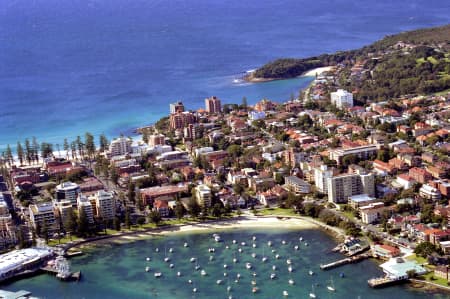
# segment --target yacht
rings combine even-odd
[[[199,270],[201,268],[200,265],[197,264],[195,267],[195,270]]]
[[[155,272],[154,275],[154,277],[159,278],[163,275],[162,274],[161,272]]]
[[[275,256],[276,259],[279,259],[280,257],[279,253],[278,255],[277,253]]]
[[[253,294],[254,293],[257,293],[259,290],[260,289],[256,286],[255,285],[252,289]]]
[[[295,283],[293,279],[289,279],[288,283],[291,285],[294,285]]]
[[[169,266],[170,268],[174,268],[174,264],[170,264]]]
[[[156,247],[155,252],[159,252],[159,248],[157,248]]]
[[[192,280],[190,278],[188,281],[189,284],[192,284]]]
[[[242,247],[243,246],[246,246],[246,242],[241,242]]]
[[[272,246],[272,242],[270,241],[269,240],[267,244],[270,248]]]
[[[221,237],[218,235],[217,234],[214,238],[216,242],[221,242]]]
[[[309,270],[309,275],[312,275],[310,276],[314,275],[314,272],[312,270]]]
[[[246,268],[249,269],[253,268],[252,267],[251,263],[247,262],[246,264]]]
[[[272,271],[273,269],[274,271],[277,269],[276,265],[273,265],[272,267]]]
[[[237,263],[238,262],[237,258],[233,258],[233,263]]]
[[[316,295],[314,291],[314,285],[312,285],[312,290],[309,294],[309,297],[312,298],[316,298]]]
[[[332,292],[335,292],[336,290],[334,286],[334,283],[332,278],[330,279],[330,283],[331,284],[327,285],[327,289]]]
[[[150,261],[151,260],[149,256],[148,258],[147,256],[146,261]]]
[[[226,270],[228,266],[227,265],[227,264],[224,264],[223,266]]]
[[[271,273],[270,278],[271,279],[275,279],[276,278],[276,274],[275,273]]]
[[[241,278],[241,274],[239,273],[238,272],[236,276],[238,280],[239,279]]]
[[[251,256],[254,258],[256,258],[256,253],[252,253]]]
[[[242,249],[240,247],[238,250],[239,253],[242,253]]]
[[[201,270],[201,274],[202,276],[206,276],[207,274],[205,270]]]
[[[267,261],[267,257],[265,256],[263,257],[262,258],[262,262],[266,262]]]
[[[286,243],[286,241],[284,240],[282,240],[282,244],[285,245]]]
[[[216,281],[217,286],[218,285],[222,284],[222,279],[221,281],[220,279]]]
[[[292,264],[292,260],[291,259],[287,259],[286,262],[289,266],[290,265]]]
[[[251,283],[252,285],[256,285],[257,284],[256,280],[252,280]]]
[[[173,252],[173,248],[169,248],[169,253],[172,253]]]
[[[257,247],[255,243],[253,243],[252,246],[254,248],[256,248]]]
[[[146,272],[149,272],[150,271],[150,267],[147,266],[145,269]]]
[[[214,256],[210,256],[209,259],[211,261],[215,260],[214,259]]]
[[[235,244],[236,244],[236,240],[233,240],[232,243]]]
[[[169,262],[170,260],[170,258],[169,257],[165,257],[164,260],[165,262]]]
[[[195,257],[191,257],[190,262],[192,263],[196,261],[196,258]]]
[[[294,248],[295,250],[299,250],[299,246],[297,245],[295,245]]]
[[[192,292],[193,291],[195,294],[197,292],[197,288],[193,288]]]
[[[179,277],[181,276],[181,272],[178,271],[177,274],[178,278]]]
[[[289,272],[293,272],[293,267],[291,266],[289,266],[288,269]]]
[[[287,297],[289,295],[287,291],[285,289],[283,292],[283,296]]]
[[[254,242],[256,240],[256,236],[253,236],[252,239]]]
[[[189,247],[188,243],[186,241],[183,246],[185,247]]]

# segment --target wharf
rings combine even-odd
[[[0,290],[0,298],[5,299],[23,299],[32,298],[31,296],[31,292],[27,292],[29,291],[22,290],[15,292]]]
[[[366,253],[367,254],[362,254],[355,256],[342,259],[331,263],[325,264],[321,264],[320,267],[323,270],[327,270],[338,267],[344,265],[352,263],[356,263],[361,261],[370,257],[370,255]]]
[[[81,251],[76,251],[72,252],[67,252],[63,255],[68,258],[79,256],[85,254]]]
[[[81,277],[81,271],[74,272],[70,272],[64,275],[61,275],[58,270],[52,267],[48,266],[44,267],[41,267],[40,270],[47,273],[54,275],[58,278],[65,281],[79,281]]]
[[[380,288],[385,287],[396,284],[398,284],[408,281],[405,279],[400,279],[385,277],[380,277],[376,278],[373,278],[368,280],[368,283],[370,287],[375,288]]]

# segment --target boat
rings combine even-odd
[[[210,253],[214,253],[215,252],[215,248],[209,248],[208,251]]]
[[[246,242],[241,242],[242,247],[243,246],[246,246]]]
[[[294,248],[295,250],[299,250],[299,246],[297,245],[295,245]]]
[[[292,264],[292,260],[291,259],[287,259],[286,262],[289,266],[290,265]]]
[[[154,275],[154,277],[159,278],[163,275],[162,274],[161,272],[155,272]]]
[[[173,252],[173,248],[169,248],[169,253],[172,253]]]
[[[170,260],[170,258],[169,257],[165,257],[164,260],[165,262],[169,262]]]
[[[190,278],[188,281],[189,284],[192,284],[192,280]]]
[[[267,257],[265,256],[263,257],[262,258],[262,262],[266,262],[267,261]]]
[[[197,292],[197,288],[193,288],[192,290],[195,294]]]
[[[197,264],[195,267],[195,270],[199,270],[201,268],[200,265]]]
[[[222,284],[222,279],[221,281],[220,279],[216,281],[217,286],[218,285]]]
[[[221,237],[218,235],[214,237],[215,241],[217,242],[221,242]]]
[[[227,265],[227,264],[224,264],[223,266],[226,270],[228,266]]]
[[[170,264],[169,266],[170,268],[174,268],[174,264]]]
[[[332,278],[331,276],[330,283],[331,284],[327,285],[327,289],[332,292],[335,292],[336,290],[334,286],[334,283]]]
[[[211,261],[215,260],[214,259],[214,256],[210,256],[209,259]]]
[[[344,276],[346,275],[342,272],[338,275],[342,278],[346,277]]]
[[[224,272],[223,275],[225,277],[228,275],[227,272]]]
[[[229,246],[227,244],[225,248],[228,249],[229,249]]]
[[[195,257],[191,257],[190,262],[192,263],[196,261],[196,258]]]
[[[303,241],[303,237],[301,237],[300,236],[299,241]]]
[[[201,275],[204,276],[208,275],[207,274],[205,270],[203,268],[201,271]]]
[[[257,275],[256,271],[255,273],[254,271],[252,275],[254,276],[252,277],[254,277],[258,276]]]
[[[291,266],[289,266],[288,269],[289,272],[293,272],[293,267]]]
[[[181,272],[178,271],[177,274],[178,278],[179,277],[181,276]]]
[[[314,285],[312,285],[312,290],[309,294],[309,297],[312,298],[316,298],[316,295],[314,291]]]
[[[256,236],[253,236],[252,239],[254,242],[256,240]]]
[[[185,242],[183,246],[185,247],[189,247],[188,243]]]
[[[283,292],[283,296],[287,297],[289,295],[287,291],[285,289]]]
[[[227,286],[227,292],[229,292],[233,289],[232,288],[229,284],[229,286]]]
[[[279,259],[280,257],[279,253],[278,255],[277,253],[275,256],[276,259]]]
[[[239,253],[242,253],[242,249],[240,247],[238,250]]]
[[[251,256],[254,258],[256,258],[256,253],[252,253]]]
[[[271,273],[270,278],[271,279],[275,279],[276,278],[276,274],[275,273]]]
[[[276,265],[273,265],[272,267],[272,271],[273,269],[274,271],[277,269]]]
[[[146,267],[145,270],[147,272],[151,271],[150,270],[150,267]]]
[[[247,262],[246,264],[246,268],[249,269],[253,268],[252,267],[251,263]]]
[[[256,286],[252,288],[252,292],[255,293],[257,293],[259,290],[260,289]]]
[[[148,258],[147,256],[146,261],[150,261],[151,260],[149,256]]]
[[[285,245],[286,243],[286,241],[284,240],[282,240],[282,244]]]
[[[272,246],[272,242],[270,241],[269,240],[267,244],[270,248]]]
[[[313,274],[314,276],[314,272],[311,270],[310,269],[308,273],[310,273],[308,274],[312,276]]]
[[[310,245],[306,242],[305,241],[305,246],[309,246]]]
[[[235,244],[236,244],[236,240],[233,240],[232,243]]]
[[[255,243],[253,243],[252,246],[254,248],[256,248],[257,247]]]
[[[288,283],[291,285],[294,285],[295,283],[293,279],[289,279]]]
[[[238,262],[237,258],[233,258],[233,263],[237,263]]]
[[[252,285],[256,285],[257,284],[256,280],[252,280],[251,283]]]
[[[237,273],[236,278],[239,279],[241,278],[241,274],[239,273]]]

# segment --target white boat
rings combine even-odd
[[[276,259],[279,259],[280,257],[279,253],[278,255],[277,253],[275,256]]]
[[[238,262],[237,258],[233,258],[233,263],[237,263]]]
[[[229,265],[225,264],[223,266],[226,270],[228,266]]]
[[[256,240],[256,236],[253,236],[252,239],[254,242]]]
[[[156,247],[155,252],[159,252],[159,248],[157,248]]]
[[[327,289],[332,292],[335,292],[336,290],[334,286],[334,283],[332,278],[330,279],[330,283],[331,284],[327,285]]]
[[[217,242],[221,242],[221,237],[218,235],[214,237],[215,241]]]
[[[295,245],[294,248],[295,250],[299,250],[299,246],[297,245]]]
[[[276,278],[276,274],[275,273],[271,273],[270,278],[271,279],[275,279]]]
[[[289,279],[288,283],[291,285],[294,285],[295,283],[293,279]]]
[[[151,260],[149,256],[148,258],[147,256],[146,261],[150,261]]]
[[[224,272],[223,275],[225,277],[228,275],[227,272]]]
[[[222,279],[221,281],[220,279],[216,281],[217,286],[218,285],[222,284]]]
[[[150,270],[150,267],[146,267],[145,270],[147,272],[151,271]]]
[[[305,246],[309,246],[310,245],[306,242],[305,241]]]
[[[181,276],[181,272],[178,271],[177,274],[178,278],[179,277]]]
[[[258,276],[257,275],[256,271],[255,273],[254,271],[252,275],[254,276],[252,277],[254,277]]]
[[[233,240],[232,243],[235,244],[236,244],[236,240]]]
[[[312,276],[313,274],[314,276],[314,272],[311,270],[310,269],[308,273],[310,273],[308,274]]]
[[[162,273],[160,272],[155,272],[154,275],[154,277],[158,278],[162,276]]]
[[[256,286],[252,288],[252,292],[255,293],[257,293],[259,290],[260,289]]]
[[[293,267],[291,266],[289,266],[288,269],[289,272],[293,272]]]
[[[282,240],[282,244],[285,245],[286,243],[286,241],[284,240]]]
[[[257,247],[255,243],[253,243],[252,246],[254,248],[256,248]]]
[[[207,274],[205,270],[201,270],[201,274],[202,276],[206,276]]]
[[[254,258],[256,258],[256,253],[252,253],[251,256]]]
[[[195,294],[197,292],[197,288],[193,288],[192,290]]]
[[[271,252],[274,253],[277,251],[274,249],[273,248]]]
[[[242,247],[243,246],[246,246],[246,242],[241,242]]]
[[[195,267],[195,270],[199,270],[201,268],[200,265],[197,264]]]
[[[196,261],[196,258],[195,257],[191,257],[190,262],[192,263]]]
[[[262,262],[266,262],[267,261],[267,257],[265,256],[263,257],[262,258]]]
[[[270,241],[269,240],[267,244],[270,248],[272,246],[272,242]]]
[[[312,298],[316,298],[316,295],[314,291],[314,285],[312,285],[312,290],[309,294],[309,297]]]
[[[169,248],[169,252],[172,253],[173,252],[173,248]]]
[[[232,288],[231,286],[227,286],[227,292],[229,292],[233,289]]]
[[[215,260],[214,259],[214,256],[210,256],[209,259],[211,261]]]
[[[188,281],[189,284],[192,284],[192,280],[190,278]]]
[[[174,264],[170,264],[169,266],[170,268],[174,268]]]
[[[188,243],[185,242],[183,246],[185,247],[189,247]]]
[[[283,296],[287,297],[289,295],[287,291],[285,289],[283,292]]]
[[[246,264],[246,268],[249,269],[253,268],[252,267],[251,263],[247,262]]]
[[[274,271],[277,269],[276,265],[273,265],[272,268],[273,272]]]
[[[227,244],[225,248],[228,249],[229,249],[229,246]]]
[[[242,253],[242,249],[240,247],[238,250],[239,253]]]
[[[251,283],[252,285],[256,285],[257,284],[256,280],[252,280]]]
[[[289,266],[290,265],[292,264],[292,260],[291,259],[287,259],[286,262]]]
[[[303,237],[301,237],[300,236],[299,241],[303,241]]]
[[[169,262],[170,260],[170,258],[169,257],[165,257],[164,260],[165,262]]]
[[[238,280],[239,279],[241,278],[241,274],[239,273],[238,272],[236,276]]]

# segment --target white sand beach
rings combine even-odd
[[[321,75],[322,73],[330,71],[330,70],[334,68],[332,66],[328,66],[326,67],[322,67],[316,68],[304,73],[302,76],[307,76],[312,77],[317,75]]]

